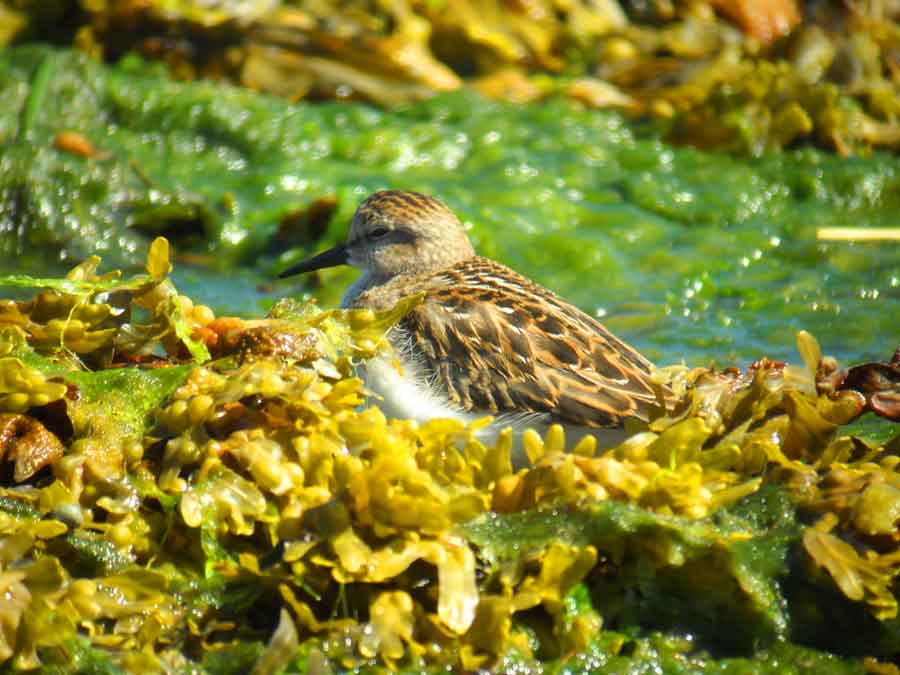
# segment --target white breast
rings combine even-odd
[[[383,352],[360,366],[359,373],[366,385],[377,397],[372,403],[378,405],[388,418],[415,420],[421,424],[433,419],[455,419],[467,424],[492,414],[487,411],[464,411],[450,401],[446,393],[437,386],[409,348]],[[477,437],[485,444],[494,444],[500,431],[511,426],[514,433],[514,453],[513,462],[516,467],[524,467],[525,461],[519,440],[524,429],[531,427],[543,435],[549,425],[550,413],[509,413],[498,416],[492,424],[478,431]],[[627,436],[621,429],[598,429],[564,424],[567,446],[572,447],[584,436],[590,434],[596,438],[600,449],[610,448],[620,443]],[[405,344],[405,337],[396,326],[391,336],[393,345]]]
[[[431,384],[427,375],[415,360],[390,352],[384,352],[364,363],[360,370],[360,374],[369,389],[380,398],[376,402],[388,418],[410,419],[423,423],[431,419],[444,418],[456,419],[467,423],[479,418],[476,414],[464,412],[450,402],[448,397]]]

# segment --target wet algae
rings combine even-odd
[[[247,0],[215,3],[193,0],[54,0],[10,0],[0,4],[0,45],[43,38],[77,46],[97,58],[115,60],[132,50],[165,63],[183,79],[213,76],[295,100],[365,100],[387,108],[470,86],[491,99],[523,103],[564,95],[589,107],[622,110],[632,117],[653,120],[665,136],[687,145],[758,155],[795,144],[812,144],[846,155],[873,147],[900,149],[900,81],[896,67],[896,45],[900,40],[900,14],[892,3],[812,3],[795,0],[697,0],[693,2],[572,0],[563,4],[549,0],[512,3],[493,0],[456,0],[452,3],[406,0],[374,5],[363,0],[327,3],[304,0]]]

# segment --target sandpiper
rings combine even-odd
[[[344,292],[342,307],[387,309],[406,296],[424,292],[424,300],[387,334],[394,352],[368,361],[363,374],[367,387],[382,398],[379,404],[387,416],[422,421],[437,418],[454,418],[467,422],[493,415],[495,420],[485,433],[492,436],[505,426],[543,428],[557,422],[565,427],[568,439],[577,440],[586,433],[595,436],[602,447],[611,447],[624,437],[623,425],[628,418],[647,422],[649,409],[659,401],[651,380],[651,363],[587,314],[550,291],[489,258],[477,256],[458,217],[440,200],[409,191],[387,190],[371,194],[354,212],[347,241],[285,270],[283,277],[347,263],[362,270],[361,277]]]

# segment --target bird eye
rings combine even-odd
[[[382,237],[388,234],[389,230],[383,227],[379,227],[371,231],[369,235],[371,239],[377,239]]]

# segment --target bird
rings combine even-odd
[[[495,420],[479,432],[489,442],[508,426],[519,436],[527,427],[543,432],[552,424],[562,424],[568,441],[593,435],[602,449],[614,446],[627,437],[625,422],[647,423],[653,406],[665,405],[666,389],[652,381],[652,363],[589,315],[551,291],[494,260],[477,255],[458,216],[440,199],[416,192],[393,189],[374,192],[359,205],[352,218],[347,241],[282,271],[281,278],[346,264],[362,270],[358,279],[344,291],[341,307],[387,310],[406,297],[422,293],[423,299],[386,334],[394,354],[382,354],[366,362],[361,373],[367,389],[377,395],[385,416],[425,422],[443,417],[470,423],[488,416]]]

